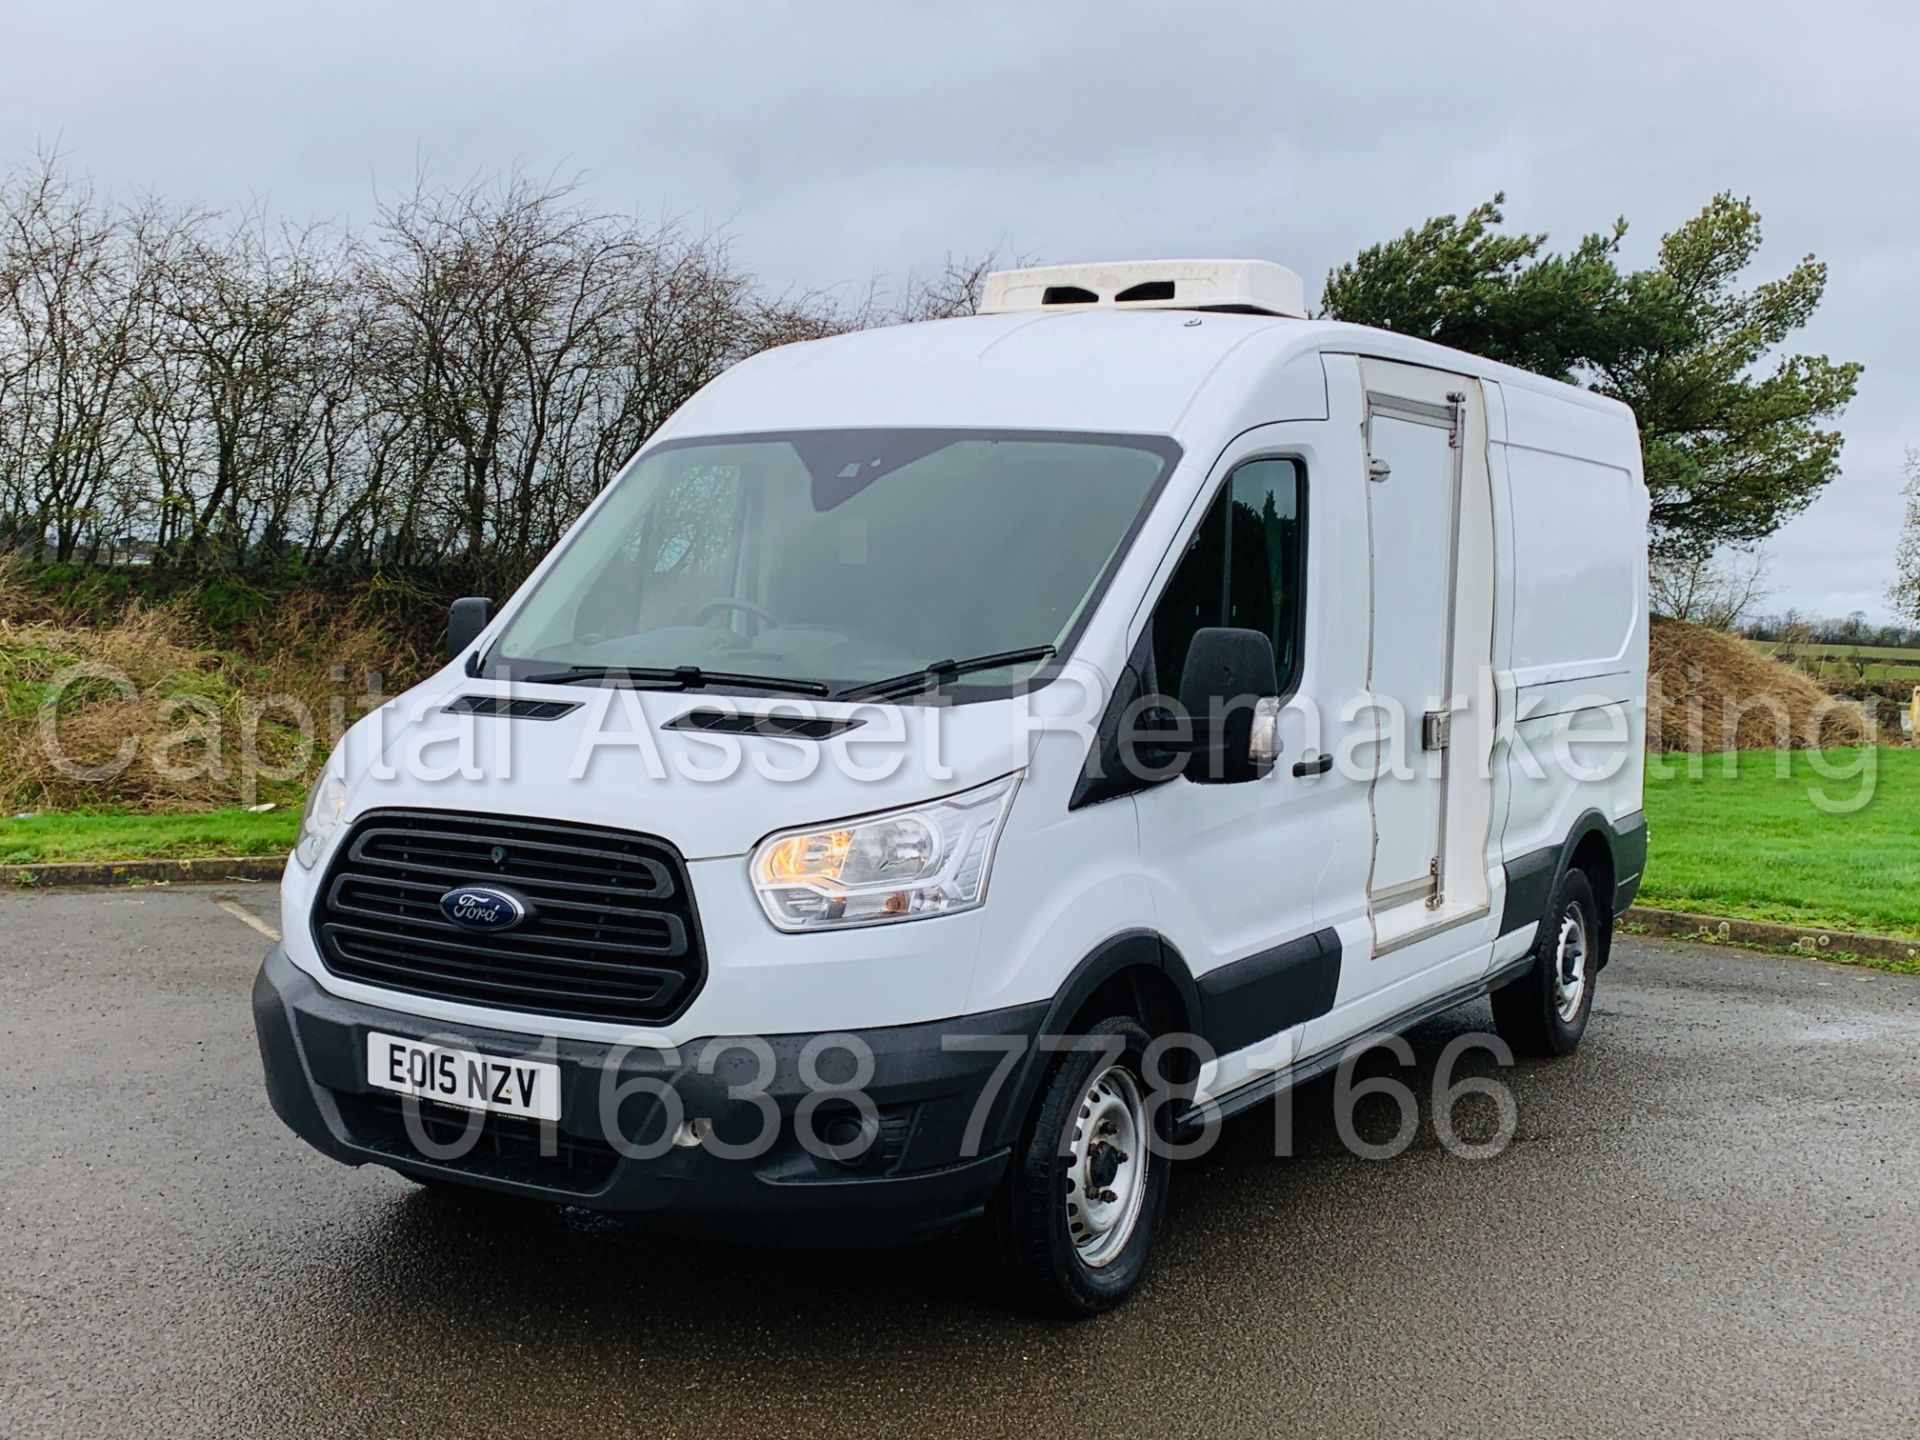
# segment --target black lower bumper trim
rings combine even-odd
[[[650,1213],[673,1227],[786,1245],[898,1244],[949,1232],[980,1213],[999,1181],[1026,1105],[1014,1086],[992,1089],[1008,1048],[1037,1036],[1047,1006],[1025,1006],[945,1022],[852,1032],[850,1037],[872,1062],[871,1076],[852,1097],[855,1058],[842,1043],[805,1035],[702,1039],[671,1049],[611,1046],[453,1025],[341,999],[323,990],[276,946],[253,985],[253,1008],[269,1097],[281,1120],[316,1149],[347,1164],[379,1164],[416,1179],[452,1181],[585,1208]],[[538,1059],[560,1068],[560,1119],[553,1124],[408,1100],[366,1084],[367,1034],[372,1031],[494,1055]],[[712,1141],[697,1146],[671,1143],[681,1120],[702,1122]]]

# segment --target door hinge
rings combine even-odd
[[[1387,480],[1391,472],[1390,464],[1386,460],[1377,458],[1370,458],[1368,464],[1368,477],[1371,482],[1381,483]]]
[[[1426,909],[1432,910],[1440,908],[1443,902],[1443,894],[1441,888],[1442,879],[1441,862],[1439,855],[1429,861],[1429,872],[1433,887],[1432,891],[1425,900]]]
[[[1450,741],[1451,710],[1426,711],[1422,716],[1421,735],[1421,747],[1423,751],[1438,751],[1446,749]]]
[[[1452,411],[1449,427],[1449,443],[1451,448],[1459,448],[1463,440],[1464,409],[1466,397],[1463,392],[1448,392],[1447,399]]]

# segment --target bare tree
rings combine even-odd
[[[940,271],[929,276],[910,271],[904,290],[896,300],[887,319],[891,323],[908,323],[951,318],[975,314],[979,309],[987,274],[1001,265],[997,252],[991,251],[978,258],[948,256]],[[1011,264],[1022,265],[1031,263],[1027,257],[1017,257]]]
[[[876,281],[852,303],[829,291],[767,292],[733,260],[725,236],[589,210],[573,185],[512,174],[445,187],[421,178],[363,234],[275,225],[261,208],[234,216],[107,203],[48,157],[31,170],[0,176],[0,545],[64,559],[111,559],[130,541],[176,567],[255,567],[284,561],[396,573],[414,567],[511,585],[674,410],[728,366],[762,348],[878,324],[942,318],[975,310],[990,261],[956,260],[888,295]]]
[[[608,481],[647,437],[703,385],[740,359],[770,345],[829,332],[809,320],[807,301],[767,301],[757,293],[751,277],[734,265],[725,240],[712,234],[691,233],[669,224],[653,234],[626,278],[626,302],[613,337],[613,363],[600,374],[595,388],[590,449],[577,476],[581,492],[567,497],[574,510]]]
[[[1730,551],[1721,556],[1655,556],[1649,564],[1649,599],[1655,612],[1715,630],[1732,631],[1752,615],[1773,593],[1769,581],[1769,562],[1763,548]]]
[[[412,426],[410,486],[424,504],[409,506],[408,535],[415,544],[437,527],[439,551],[523,563],[550,542],[558,527],[691,392],[755,346],[760,320],[749,278],[729,265],[724,243],[667,226],[654,230],[582,209],[568,184],[538,184],[518,176],[441,191],[420,184],[412,196],[383,208],[380,228],[363,248],[359,279],[376,312],[376,364],[385,407]]]
[[[4,346],[4,404],[0,412],[0,494],[14,515],[15,539],[37,557],[84,558],[106,538],[115,518],[104,513],[133,438],[126,420],[133,401],[133,367],[150,278],[137,263],[142,247],[128,240],[160,222],[152,209],[117,217],[85,185],[65,178],[56,155],[44,153],[35,168],[0,183],[0,346]]]
[[[1904,463],[1906,510],[1901,536],[1896,551],[1896,577],[1889,591],[1889,599],[1897,615],[1908,621],[1920,623],[1920,449],[1908,448]]]
[[[158,543],[170,557],[224,565],[244,563],[253,551],[281,553],[299,530],[311,531],[335,497],[324,482],[324,426],[342,384],[343,255],[340,238],[325,231],[273,232],[256,212],[225,228],[200,215],[178,218],[149,256],[148,268],[155,276],[152,330],[136,422],[159,491]]]

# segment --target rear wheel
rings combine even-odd
[[[1570,868],[1562,878],[1544,918],[1537,938],[1532,970],[1491,994],[1496,1030],[1518,1054],[1549,1057],[1567,1055],[1578,1045],[1590,1017],[1595,976],[1604,959],[1605,930],[1589,880],[1583,871]]]
[[[1124,1300],[1141,1278],[1164,1211],[1170,1162],[1156,1143],[1155,1117],[1168,1107],[1151,1105],[1144,1055],[1151,1038],[1137,1020],[1125,1016],[1107,1019],[1085,1031],[1087,1045],[1064,1053],[1048,1079],[995,1203],[995,1216],[1003,1257],[1016,1284],[1038,1307],[1074,1318],[1098,1313]]]

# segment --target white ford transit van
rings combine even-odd
[[[273,1107],[325,1154],[444,1186],[634,1213],[736,1239],[828,1244],[914,1240],[990,1215],[1014,1276],[1044,1304],[1086,1314],[1124,1298],[1143,1272],[1176,1155],[1212,1124],[1333,1066],[1346,1047],[1490,991],[1500,1034],[1520,1051],[1564,1055],[1581,1039],[1612,933],[1642,874],[1647,501],[1633,415],[1595,394],[1397,335],[1307,319],[1299,277],[1265,263],[1187,261],[1056,267],[994,275],[979,316],[846,335],[760,353],[707,386],[668,421],[507,603],[457,602],[446,669],[349,730],[315,789],[283,881],[284,942],[267,957],[252,1000]]]

